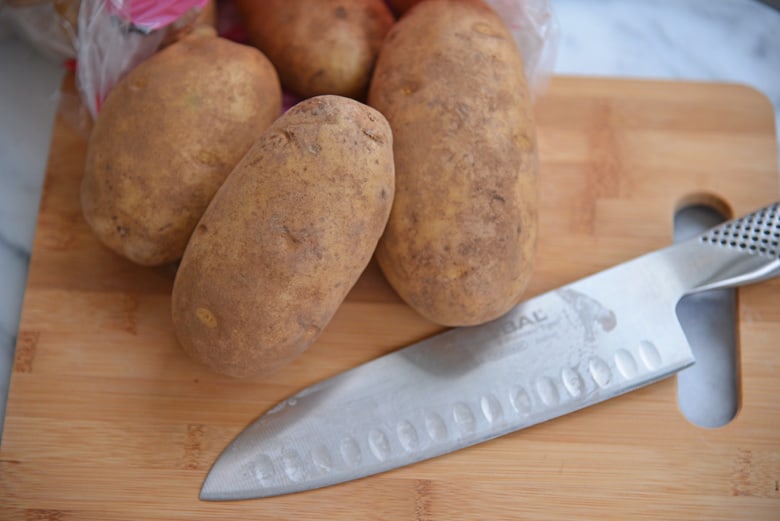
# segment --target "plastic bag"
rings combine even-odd
[[[208,0],[109,0],[106,4],[106,11],[110,14],[131,22],[136,30],[147,33],[164,28],[178,21],[194,8],[203,9]]]
[[[203,0],[10,0],[5,10],[27,39],[45,52],[76,64],[77,86],[82,102],[93,120],[110,89],[129,71],[168,42],[173,34],[186,30],[209,2]],[[553,69],[558,37],[558,30],[549,0],[485,0],[507,23],[524,58],[526,76],[532,93],[536,96],[543,92]],[[219,32],[229,38],[238,34],[221,24]],[[223,1],[219,10],[230,14],[231,1]]]
[[[166,28],[193,10],[201,10],[208,0],[168,0],[164,1],[136,0],[81,0],[78,21],[77,58],[77,83],[83,101],[94,119],[103,101],[111,89],[124,75],[141,62],[156,52],[166,35]]]
[[[549,0],[485,0],[500,15],[511,31],[523,57],[525,69],[525,75],[532,92],[537,96],[545,90],[550,77],[553,71],[559,36],[559,29]]]
[[[102,103],[113,86],[128,72],[159,49],[171,36],[185,32],[210,0],[17,0],[6,3],[2,13],[18,30],[25,39],[47,55],[62,60],[76,69],[76,84],[82,102],[93,120],[96,116]]]

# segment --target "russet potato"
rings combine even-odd
[[[367,101],[386,116],[393,130],[396,171],[396,195],[390,219],[375,256],[389,283],[410,306],[433,322],[450,326],[476,325],[497,318],[520,301],[532,272],[537,224],[537,148],[532,106],[519,51],[500,17],[479,0],[425,0],[406,13],[390,31],[379,54]]]
[[[245,22],[249,40],[266,54],[277,69],[284,87],[304,98],[324,94],[342,95],[360,100],[364,99],[376,57],[383,40],[393,21],[393,17],[384,0],[239,0],[236,5]]]
[[[173,288],[172,317],[178,339],[186,352],[215,371],[237,377],[261,376],[276,370],[295,358],[318,338],[368,264],[388,218],[394,193],[394,171],[391,129],[383,116],[372,108],[346,97],[318,96],[299,103],[277,120],[250,150],[220,188],[196,228],[180,264]]]
[[[214,30],[204,26],[149,58],[136,67],[112,89],[98,114],[88,142],[87,156],[81,188],[81,200],[84,217],[96,236],[112,250],[138,264],[152,266],[179,260],[195,226],[212,197],[228,174],[260,135],[281,113],[281,87],[277,74],[268,59],[257,49],[214,36]]]

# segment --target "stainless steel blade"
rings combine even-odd
[[[717,227],[694,239],[638,258],[524,302],[496,321],[477,327],[453,329],[360,366],[301,391],[267,412],[237,437],[216,461],[203,486],[200,498],[207,500],[250,499],[308,490],[375,474],[447,453],[552,419],[660,380],[694,362],[674,309],[682,295],[704,289],[752,282],[780,274],[780,205],[776,204],[741,219]]]

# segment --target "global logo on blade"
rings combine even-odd
[[[501,325],[502,333],[507,335],[521,332],[525,332],[549,320],[548,316],[543,310],[539,309],[526,313],[522,313],[512,317],[508,317]]]

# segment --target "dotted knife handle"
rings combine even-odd
[[[736,287],[755,283],[780,276],[780,202],[776,202],[752,213],[714,227],[686,243],[688,247],[680,244],[685,266],[677,268],[684,271],[681,279],[691,283],[685,293],[689,294],[695,292],[719,288]]]
[[[744,252],[750,254],[776,259],[780,258],[780,202],[776,202],[752,213],[717,226],[702,234],[699,239],[702,243],[715,245]]]

